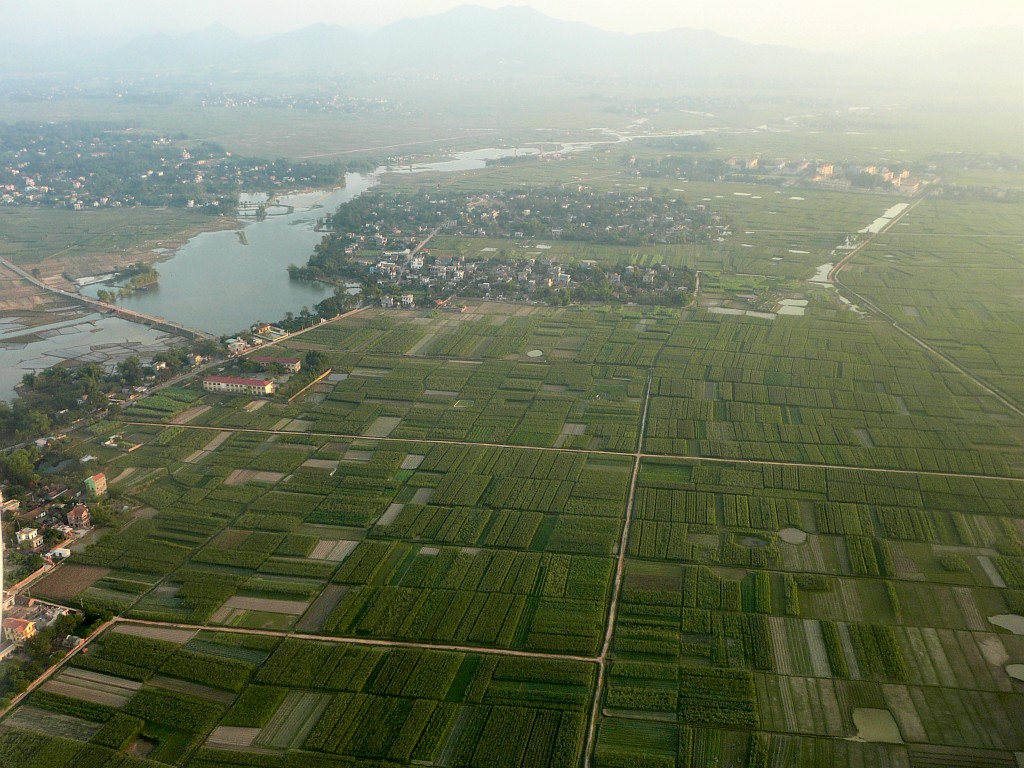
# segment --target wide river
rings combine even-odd
[[[277,197],[263,221],[243,218],[238,230],[203,233],[190,240],[168,260],[158,264],[159,285],[120,300],[120,306],[158,316],[219,335],[241,332],[257,321],[275,322],[289,312],[297,313],[304,307],[311,308],[334,290],[322,284],[290,280],[286,270],[289,264],[304,265],[324,234],[313,230],[317,219],[334,213],[337,207],[376,185],[380,173],[461,172],[483,167],[487,160],[512,155],[537,153],[535,148],[479,150],[457,154],[450,160],[404,167],[382,167],[372,174],[346,174],[344,187],[330,192],[301,193]],[[80,289],[93,297],[107,285],[95,284]],[[251,195],[242,198],[259,202],[261,196]]]
[[[329,193],[303,194],[278,198],[277,202],[293,210],[273,205],[264,221],[242,221],[238,229],[203,233],[193,238],[178,250],[172,258],[157,265],[160,276],[159,285],[119,300],[120,306],[147,314],[158,316],[219,335],[238,333],[259,320],[275,322],[289,312],[298,313],[303,306],[311,308],[333,290],[321,284],[290,280],[286,270],[289,264],[303,265],[324,234],[314,231],[316,219],[333,213],[339,205],[350,200],[375,184],[373,177],[347,173],[345,187]],[[83,293],[94,296],[106,285],[94,284],[81,289]]]
[[[192,238],[170,258],[158,264],[159,285],[120,300],[122,306],[219,335],[234,334],[261,320],[271,322],[314,305],[331,294],[332,287],[290,280],[287,273],[288,264],[304,265],[324,235],[313,230],[317,219],[334,213],[337,207],[378,184],[381,173],[462,172],[483,168],[488,160],[538,153],[537,147],[505,147],[457,153],[443,161],[405,166],[381,167],[371,174],[346,174],[344,189],[287,195],[277,199],[263,221],[257,221],[242,207],[238,229],[204,233]],[[148,361],[153,353],[174,340],[148,328],[112,318],[94,315],[76,323],[57,322],[46,334],[49,338],[26,344],[4,344],[4,336],[17,336],[17,328],[0,327],[0,400],[13,398],[13,386],[26,371],[37,371],[63,360],[93,360],[108,367],[132,353]],[[560,145],[561,153],[586,151],[599,144],[613,144],[639,137],[616,136],[613,140]],[[81,287],[81,292],[95,297],[104,284]],[[243,195],[241,203],[265,200],[267,195]]]

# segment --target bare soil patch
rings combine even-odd
[[[364,431],[363,435],[369,437],[388,437],[401,422],[401,417],[392,417],[380,416]]]
[[[276,483],[285,477],[285,473],[239,469],[235,469],[224,482],[225,485],[242,485],[252,481],[268,483]]]
[[[140,737],[128,748],[128,754],[137,757],[143,758],[149,755],[158,745],[156,741],[144,737]]]
[[[283,703],[278,708],[270,722],[263,728],[258,738],[258,744],[281,749],[295,748],[303,743],[333,698],[330,694],[314,693],[299,691],[290,691]]]
[[[783,528],[779,533],[779,538],[787,544],[798,545],[805,543],[808,537],[807,533],[797,528]]]
[[[53,693],[87,701],[91,701],[115,707],[121,707],[142,687],[142,683],[87,670],[67,668],[55,678],[44,684],[43,689]]]
[[[376,522],[376,526],[387,527],[397,518],[404,508],[405,505],[401,503],[392,503],[380,518]]]
[[[855,708],[853,714],[854,723],[858,729],[858,733],[854,740],[862,741],[900,744],[904,743],[895,720],[891,712],[885,709],[861,708]]]
[[[298,616],[305,612],[309,606],[308,601],[295,601],[266,598],[259,598],[239,596],[233,596],[226,601],[222,607],[238,610],[249,610],[273,613],[279,613]]]
[[[1003,588],[1007,586],[1001,575],[989,556],[985,555],[979,555],[977,559],[980,565],[985,572],[994,587]]]
[[[303,467],[333,471],[337,469],[339,465],[338,460],[314,459],[307,459],[302,465]]]
[[[315,632],[320,630],[325,622],[348,592],[350,588],[344,585],[331,584],[327,586],[317,599],[311,605],[295,626],[297,630],[303,632]]]
[[[231,703],[235,697],[232,693],[185,680],[160,675],[156,675],[147,681],[148,685],[162,689],[194,696],[226,705]]]
[[[253,728],[218,726],[211,734],[206,743],[206,748],[229,750],[250,747],[260,733],[261,728]]]
[[[36,582],[33,586],[33,592],[39,597],[60,601],[74,597],[104,577],[110,572],[109,568],[68,563],[62,565]]]
[[[158,627],[152,626],[128,624],[120,624],[114,628],[113,632],[123,634],[170,642],[182,645],[194,638],[198,630]]]
[[[425,458],[425,455],[413,454],[408,454],[403,460],[400,466],[400,469],[405,470],[415,470],[420,466]]]
[[[412,503],[422,505],[428,504],[436,489],[432,488],[419,488],[413,496]]]
[[[190,423],[194,419],[210,410],[212,406],[206,405],[198,405],[187,409],[174,417],[170,420],[170,424],[175,425],[182,425]]]
[[[4,725],[38,733],[82,741],[86,741],[100,729],[101,725],[71,716],[54,713],[29,706],[22,706],[4,721]]]
[[[327,561],[332,562],[341,562],[353,551],[358,544],[356,541],[323,539],[316,546],[310,554],[310,559]]]
[[[988,634],[977,638],[978,646],[986,660],[992,666],[1001,666],[1005,664],[1009,661],[1010,657],[1004,645],[999,637],[995,635]]]
[[[115,484],[123,481],[133,474],[137,469],[133,467],[130,467],[123,470],[114,478],[110,482],[111,484]]]
[[[1019,635],[1024,635],[1024,617],[1014,614],[1002,614],[988,617],[990,623],[1008,630],[1013,633]]]
[[[211,452],[216,450],[218,448],[231,437],[232,432],[228,431],[221,431],[204,446],[203,450]],[[258,401],[262,403],[267,401]]]

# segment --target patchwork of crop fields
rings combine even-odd
[[[776,195],[755,188],[721,204],[750,226],[742,242],[636,255],[708,269],[725,306],[736,292],[762,290],[809,298],[805,316],[714,314],[715,303],[687,307],[563,307],[471,302],[465,312],[366,310],[282,342],[287,354],[322,352],[332,374],[292,402],[206,394],[195,381],[138,401],[117,421],[93,425],[87,449],[102,462],[113,489],[146,511],[120,530],[106,534],[39,584],[40,595],[119,617],[0,723],[0,761],[6,766],[150,765],[369,768],[418,765],[457,768],[766,766],[896,768],[1017,765],[1024,752],[1024,596],[1024,440],[1019,207],[926,200],[856,255],[839,278],[860,296],[862,315],[839,302],[833,288],[804,284],[848,230],[855,231],[892,202],[879,196]],[[113,433],[142,446],[128,454],[101,444]],[[686,190],[716,199],[723,185]],[[941,238],[958,227],[971,237]]]

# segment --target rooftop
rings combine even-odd
[[[272,383],[272,380],[243,378],[224,376],[211,376],[204,379],[204,382],[256,386],[264,387]]]

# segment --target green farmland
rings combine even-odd
[[[553,242],[558,258],[680,264],[701,270],[704,289],[689,307],[565,306],[466,301],[466,311],[364,309],[279,343],[280,354],[322,353],[331,375],[294,400],[210,395],[194,380],[142,399],[82,437],[117,492],[138,513],[33,586],[33,593],[117,617],[111,625],[0,721],[0,762],[15,767],[105,765],[511,768],[776,766],[894,768],[1017,765],[1024,748],[1024,558],[1024,391],[1022,385],[1020,205],[925,198],[895,225],[862,245],[829,285],[807,282],[844,241],[894,202],[889,197],[695,182],[684,193],[727,211],[736,235],[730,241],[636,250]],[[501,242],[447,236],[431,246],[439,253],[476,253]],[[480,186],[553,171],[524,166],[479,174]],[[141,446],[129,454],[103,444],[113,433]],[[590,164],[616,174],[617,163],[600,156]],[[799,301],[803,314],[779,310]]]

